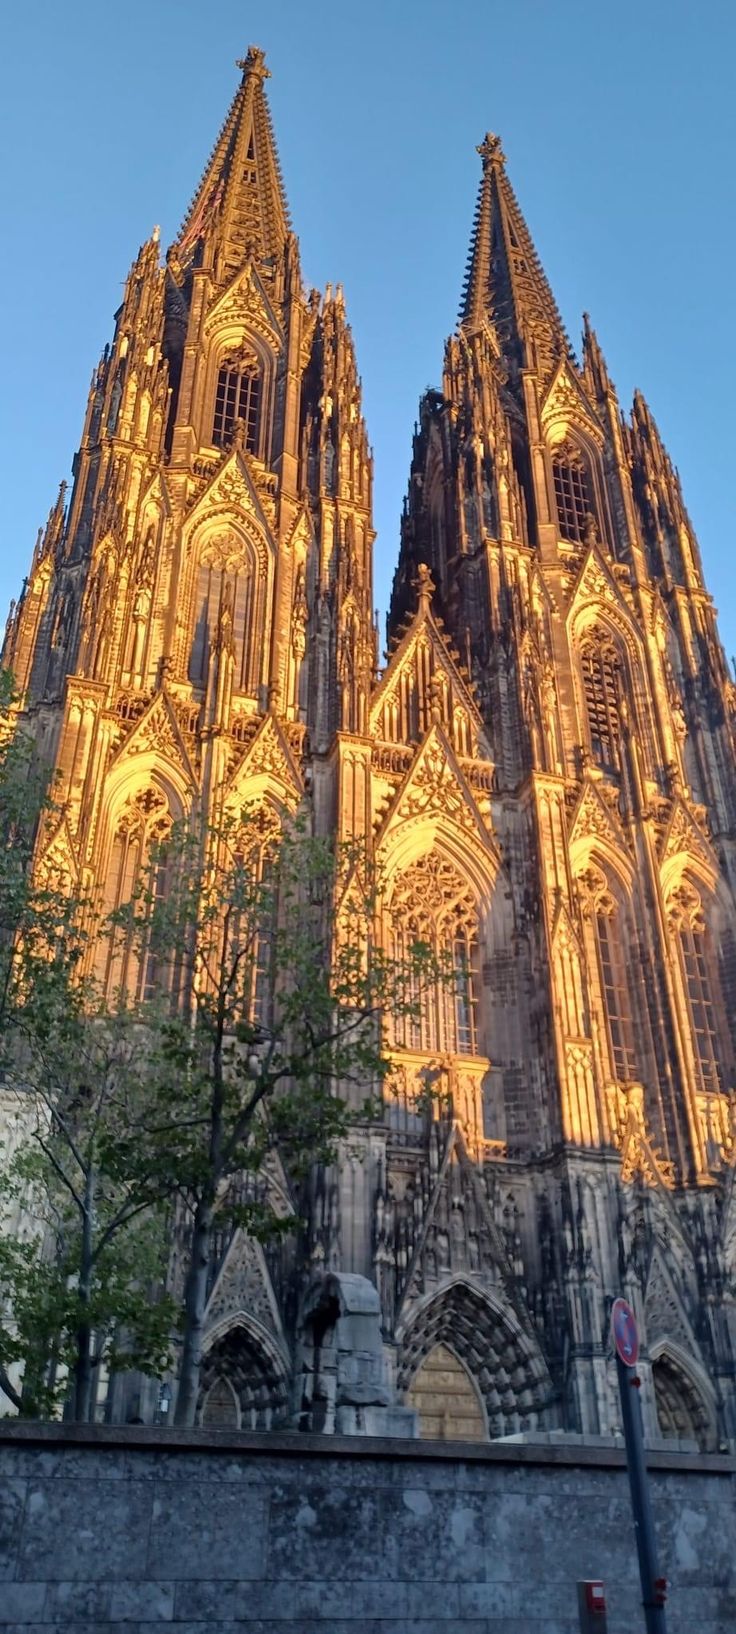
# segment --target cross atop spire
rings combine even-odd
[[[459,317],[460,325],[475,327],[484,320],[493,325],[503,354],[509,362],[538,367],[542,376],[549,378],[561,354],[570,352],[569,342],[551,291],[505,169],[505,157],[499,136],[488,132],[477,148],[483,167],[478,196]]]
[[[244,77],[251,75],[257,76],[262,81],[270,76],[270,71],[265,64],[265,53],[260,47],[250,45],[245,58],[236,60],[236,67],[242,70]]]
[[[482,143],[478,145],[476,150],[482,159],[484,174],[490,165],[497,164],[502,166],[506,163],[500,137],[487,131]]]
[[[246,57],[237,61],[243,75],[174,248],[177,260],[186,267],[196,260],[202,241],[208,241],[219,253],[222,280],[234,274],[251,253],[262,262],[270,262],[282,252],[289,229],[289,216],[264,85],[269,75],[263,50],[250,45]]]

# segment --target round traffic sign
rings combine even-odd
[[[611,1314],[611,1324],[613,1340],[617,1354],[624,1365],[631,1367],[635,1366],[638,1359],[639,1349],[639,1339],[636,1319],[632,1308],[624,1298],[617,1298],[613,1304]]]

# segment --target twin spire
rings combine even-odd
[[[253,45],[237,64],[243,75],[171,255],[183,270],[198,261],[205,239],[218,251],[220,279],[231,277],[250,255],[268,266],[280,258],[291,226],[264,84],[269,75],[263,50]],[[477,149],[482,161],[482,173],[459,316],[460,326],[467,331],[489,323],[495,332],[502,354],[510,367],[533,366],[549,378],[562,355],[570,354],[570,345],[552,293],[505,170],[505,159],[499,137],[488,132]]]

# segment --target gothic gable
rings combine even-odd
[[[279,353],[284,343],[283,329],[253,262],[249,260],[233,280],[212,305],[205,320],[204,333],[209,338],[215,334],[231,330],[238,331],[249,330],[259,336],[274,353]]]
[[[565,357],[560,360],[541,405],[542,426],[546,433],[556,433],[555,440],[565,435],[569,427],[582,426],[601,447],[604,440],[603,428],[576,374]]]
[[[567,616],[570,626],[586,608],[595,607],[607,608],[613,615],[616,622],[624,625],[628,638],[639,647],[641,643],[641,636],[612,570],[597,542],[593,541],[588,547],[571,594]]]
[[[395,829],[406,823],[418,824],[429,819],[460,829],[471,844],[480,845],[500,864],[489,821],[483,818],[473,793],[442,728],[434,723],[420,746],[408,773],[395,794],[376,837],[377,846],[384,846]]]
[[[154,698],[116,753],[112,764],[117,765],[123,760],[145,754],[154,755],[176,770],[189,787],[197,787],[197,777],[181,732],[171,700],[165,690],[161,691]]]
[[[461,671],[448,640],[443,634],[429,608],[428,596],[420,594],[420,607],[393,653],[372,699],[369,717],[369,728],[371,735],[390,742],[407,735],[401,731],[402,699],[409,690],[421,696],[426,718],[442,707],[450,718],[444,722],[450,729],[456,711],[461,711],[468,724],[468,754],[484,754],[483,727],[481,714],[468,681]],[[442,687],[445,695],[444,706],[438,697]]]
[[[673,872],[677,865],[677,859],[685,863],[690,861],[701,875],[705,873],[708,880],[714,884],[719,874],[718,862],[710,842],[695,819],[692,811],[683,798],[678,796],[674,801],[669,819],[660,838],[659,857],[663,874]]]
[[[513,1272],[501,1234],[495,1222],[481,1177],[470,1161],[459,1126],[453,1121],[441,1153],[442,1125],[433,1123],[430,1133],[429,1169],[426,1178],[431,1182],[418,1230],[415,1216],[410,1228],[412,1232],[411,1254],[400,1290],[396,1316],[397,1325],[406,1306],[427,1294],[449,1277],[470,1274],[473,1278],[492,1286],[503,1287],[508,1294],[513,1286]],[[525,1326],[529,1323],[526,1313],[519,1312]]]
[[[655,1248],[651,1261],[645,1296],[645,1310],[649,1348],[659,1340],[668,1339],[680,1344],[686,1353],[698,1358],[699,1350],[691,1325],[674,1282],[665,1265],[661,1252]]]
[[[147,507],[152,506],[160,509],[164,516],[170,517],[172,513],[172,505],[164,470],[158,470],[147,487],[143,489],[140,502],[139,515],[143,515]]]
[[[269,1334],[283,1352],[287,1353],[279,1309],[262,1247],[241,1229],[236,1229],[216,1277],[206,1309],[204,1327],[205,1343],[210,1335],[241,1316],[247,1321],[255,1323]]]
[[[79,885],[79,865],[75,843],[66,814],[63,813],[41,847],[37,865],[38,877],[45,887],[54,890],[74,890]]]
[[[192,508],[187,519],[187,530],[190,534],[202,523],[234,513],[251,520],[265,537],[272,550],[271,529],[250,463],[250,457],[243,448],[235,448],[223,465],[218,468]]]
[[[594,847],[597,841],[605,851],[613,851],[625,862],[627,872],[631,869],[627,842],[617,814],[603,798],[598,783],[586,776],[577,804],[574,809],[569,830],[569,843],[573,868],[575,872],[574,853],[583,853]]]
[[[275,798],[283,800],[292,807],[304,789],[301,773],[277,718],[270,712],[265,717],[254,738],[232,772],[227,789],[226,799],[230,805],[240,798],[245,802],[262,791],[256,786],[259,781],[268,785]]]

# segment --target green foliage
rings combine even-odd
[[[30,741],[14,724],[15,700],[9,676],[1,675],[0,688],[0,1056],[6,1094],[14,1096],[16,1116],[25,1137],[3,1178],[0,1196],[0,1290],[0,1386],[18,1406],[7,1369],[21,1359],[25,1364],[21,1411],[48,1414],[72,1375],[76,1417],[87,1418],[92,1410],[92,1371],[101,1362],[112,1368],[123,1350],[127,1364],[160,1373],[167,1361],[174,1311],[171,1299],[152,1296],[165,1279],[168,1217],[158,1178],[147,1163],[139,1132],[151,1105],[148,1059],[139,1019],[129,1007],[104,1005],[92,979],[84,974],[93,947],[90,914],[69,880],[37,867],[36,852],[38,833],[62,820],[49,796]],[[23,1237],[8,1235],[14,1217]]]
[[[230,1206],[221,1184],[229,1175],[260,1174],[270,1150],[277,1149],[289,1177],[299,1179],[316,1162],[329,1163],[352,1125],[376,1118],[382,1112],[382,1090],[392,1070],[384,1033],[384,1016],[415,1013],[427,984],[452,977],[425,945],[416,943],[399,962],[375,938],[381,886],[359,849],[313,838],[297,820],[280,832],[264,825],[263,811],[249,808],[203,833],[196,825],[180,824],[152,858],[150,872],[132,904],[115,916],[115,931],[138,937],[140,959],[151,961],[170,996],[146,1008],[147,1023],[157,1042],[153,1072],[158,1075],[156,1121],[147,1138],[169,1187],[192,1202],[208,1194],[220,1214]],[[263,1198],[254,1203],[253,1223],[265,1231]]]
[[[157,850],[132,902],[100,928],[68,878],[34,867],[36,836],[62,820],[44,789],[29,741],[12,728],[14,704],[10,683],[0,677],[0,840],[6,864],[0,890],[0,1036],[7,1081],[12,1083],[26,1139],[6,1178],[5,1210],[24,1197],[33,1225],[22,1240],[0,1239],[0,1386],[9,1394],[8,1367],[25,1360],[22,1411],[49,1413],[71,1374],[76,1417],[86,1419],[93,1410],[92,1375],[97,1364],[138,1366],[155,1375],[165,1368],[177,1313],[164,1287],[172,1232],[176,1234],[184,1276],[178,1422],[191,1422],[195,1411],[208,1273],[214,1230],[241,1227],[264,1240],[291,1227],[266,1180],[275,1152],[293,1192],[315,1163],[330,1164],[354,1127],[380,1116],[391,1067],[384,1018],[415,1014],[426,986],[454,978],[423,944],[416,944],[396,960],[387,952],[381,883],[361,846],[338,847],[308,835],[304,824],[251,808],[214,823],[181,823]],[[89,975],[98,935],[127,950],[145,1000],[122,991],[110,1003]]]
[[[209,1259],[214,1226],[241,1226],[262,1239],[288,1229],[281,1204],[272,1200],[265,1177],[270,1154],[277,1152],[289,1183],[299,1182],[315,1163],[330,1164],[353,1127],[379,1117],[391,1064],[385,1046],[385,1017],[414,1014],[428,984],[453,978],[425,945],[417,944],[393,959],[377,930],[382,894],[380,880],[360,846],[339,847],[310,835],[298,820],[280,824],[261,809],[248,808],[210,827],[181,823],[152,858],[149,876],[110,931],[136,941],[138,957],[169,991],[149,1029],[156,1041],[156,1109],[144,1139],[164,1194],[176,1193],[183,1209],[186,1279],[177,1422],[191,1422],[195,1410]]]

